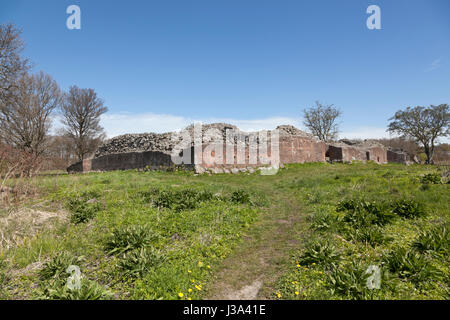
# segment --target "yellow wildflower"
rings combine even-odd
[[[297,291],[294,293],[297,295],[299,295],[299,292]]]
[[[184,294],[180,292],[179,294],[178,292],[178,295],[181,299],[184,295]]]
[[[192,291],[191,287],[190,289],[189,287],[188,292],[191,293]]]

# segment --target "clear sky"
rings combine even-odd
[[[292,124],[301,127],[302,109],[313,105],[316,100],[339,107],[343,111],[341,136],[366,138],[384,135],[388,119],[396,110],[409,106],[450,103],[450,0],[328,0],[157,0],[138,1],[68,0],[0,0],[0,23],[13,22],[22,29],[26,47],[25,54],[34,62],[34,71],[42,70],[53,76],[65,91],[71,85],[94,88],[105,101],[110,111],[101,121],[110,136],[128,132],[160,132],[178,129],[194,120],[231,122],[246,130],[263,128],[270,129],[279,124]],[[66,8],[73,3],[81,7],[81,30],[68,30],[66,26]],[[367,7],[373,3],[381,8],[381,30],[370,30],[366,27]]]

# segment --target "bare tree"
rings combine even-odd
[[[320,102],[316,101],[316,106],[308,109],[304,110],[304,124],[314,136],[318,137],[321,141],[329,141],[337,139],[338,131],[338,127],[337,120],[343,113],[333,105],[324,106]]]
[[[63,124],[65,125],[65,130],[68,136],[72,138],[75,144],[75,152],[81,162],[89,154],[95,151],[105,135],[103,129],[99,124],[101,115],[109,110],[104,105],[103,100],[99,98],[93,89],[81,89],[76,86],[72,86],[69,91],[65,96],[65,101],[62,107]]]
[[[26,73],[29,68],[28,60],[21,57],[20,55],[24,48],[23,40],[20,37],[21,32],[11,24],[0,25],[0,110],[6,108],[14,97],[14,90],[17,89],[17,81]]]
[[[442,104],[437,106],[423,107],[424,106],[409,107],[405,110],[397,111],[393,117],[388,120],[391,120],[387,131],[399,134],[404,137],[412,138],[423,145],[425,153],[427,157],[426,163],[431,164],[433,163],[433,159],[436,139],[439,137],[444,137],[450,135],[449,126],[449,122],[450,116],[448,104]]]
[[[50,76],[40,71],[39,75],[32,75],[24,74],[17,82],[12,94],[13,98],[8,101],[8,104],[3,106],[0,110],[1,139],[10,145],[21,150],[32,154],[35,158],[40,156],[44,150],[51,122],[51,117],[54,110],[60,106],[61,100],[61,92],[56,82]]]

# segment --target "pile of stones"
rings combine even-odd
[[[191,145],[193,145],[194,129],[194,125],[190,125],[184,130],[180,132],[155,133],[129,134],[121,135],[108,140],[102,145],[98,149],[95,154],[95,158],[111,154],[134,152],[156,151],[160,152],[169,153],[183,140],[183,132],[187,132],[192,139]],[[242,131],[233,125],[224,123],[214,123],[212,124],[206,124],[202,125],[202,139],[203,143],[210,143],[216,141],[225,142],[227,138],[227,130],[233,130],[233,141],[227,142],[242,143],[248,143],[248,133]],[[276,128],[280,132],[280,136],[287,135],[292,135],[305,137],[315,139],[312,135],[306,133],[290,125],[283,125]]]

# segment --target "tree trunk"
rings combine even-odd
[[[424,151],[426,155],[427,158],[425,163],[428,164],[432,164],[433,158],[432,160],[433,156],[433,152],[432,147],[430,150],[430,148],[426,143],[424,146]]]

